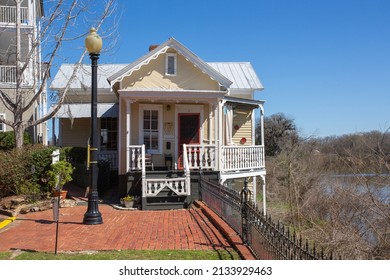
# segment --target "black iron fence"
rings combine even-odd
[[[263,211],[258,209],[253,201],[251,192],[248,190],[247,181],[244,184],[243,190],[239,192],[229,189],[215,182],[209,180],[201,175],[200,186],[200,196],[202,201],[222,218],[234,229],[239,233],[243,240],[251,249],[255,256],[259,259],[299,260],[309,260],[332,259],[332,254],[325,254],[322,248],[319,251],[314,244],[297,236],[295,232],[281,223],[274,223],[269,216],[265,216]]]

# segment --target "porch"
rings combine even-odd
[[[200,173],[211,179],[222,182],[227,179],[261,175],[265,174],[264,146],[222,146],[219,152],[217,145],[192,145],[183,144],[183,156],[177,158],[173,165],[178,167],[183,165],[183,168],[177,168],[170,170],[165,166],[154,166],[152,157],[146,153],[145,145],[132,145],[128,147],[127,152],[128,163],[127,174],[125,180],[122,184],[122,193],[129,193],[142,196],[142,209],[169,209],[186,208],[195,200],[199,198],[199,179]]]

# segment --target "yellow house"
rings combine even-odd
[[[260,109],[260,118],[263,119],[263,101],[255,100],[254,93],[264,88],[249,62],[215,63],[206,63],[174,38],[170,39],[160,45],[150,47],[147,54],[129,65],[99,65],[98,88],[98,107],[99,127],[101,134],[99,154],[100,158],[111,159],[111,167],[118,170],[119,182],[118,191],[121,195],[128,193],[142,195],[142,209],[155,209],[179,208],[188,206],[198,196],[197,181],[201,173],[205,176],[212,176],[227,186],[232,179],[254,177],[252,188],[256,194],[256,177],[262,176],[263,192],[265,192],[264,140],[260,145],[255,145],[255,110]],[[65,103],[57,115],[60,120],[59,135],[60,145],[85,147],[89,138],[90,94],[90,71],[88,66],[83,66],[66,99]],[[62,91],[72,69],[73,65],[63,65],[57,74],[51,87],[55,90]]]

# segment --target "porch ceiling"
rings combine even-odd
[[[256,109],[264,105],[265,101],[261,100],[253,100],[249,99],[239,98],[227,96],[223,98],[226,102],[234,105],[238,105],[242,108]]]

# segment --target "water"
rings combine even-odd
[[[365,241],[374,246],[379,245],[379,235],[389,224],[386,217],[389,215],[390,197],[390,174],[344,174],[329,176],[324,178],[322,184],[324,188],[324,195],[332,196],[335,200],[332,206],[337,205],[338,209],[337,217],[345,221],[339,221],[343,224],[351,223]]]

